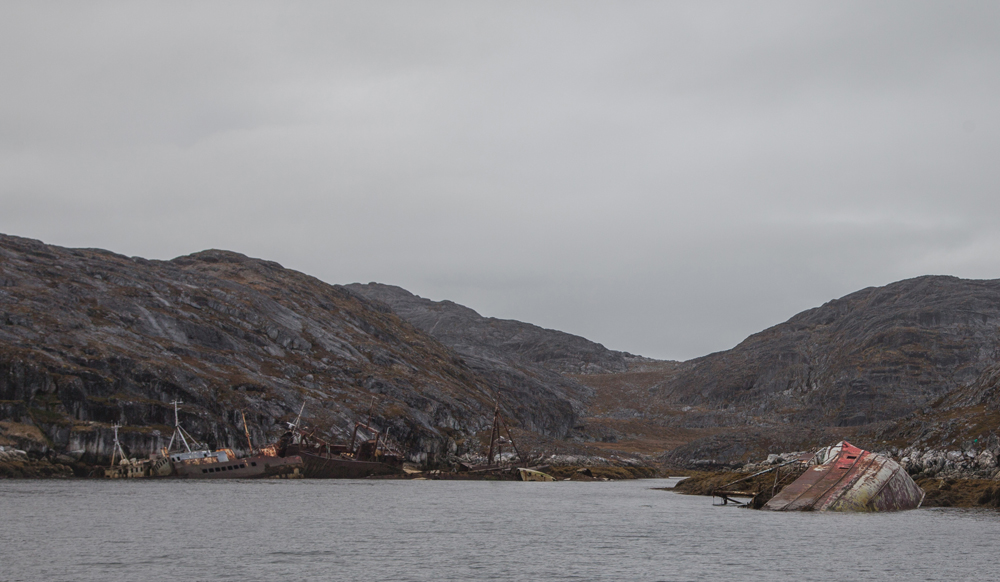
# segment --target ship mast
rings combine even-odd
[[[169,452],[177,436],[183,444],[187,452],[191,452],[191,448],[185,436],[186,432],[181,427],[179,423],[178,406],[182,401],[175,400],[171,402],[174,406],[175,420],[175,425],[174,430],[167,448]],[[193,436],[191,441],[194,441]]]
[[[120,462],[124,461],[126,457],[120,444],[118,434],[118,430],[121,426],[119,423],[113,423],[114,438],[113,451],[111,461],[111,467],[115,467],[115,459],[118,458]]]
[[[515,442],[513,436],[500,411],[499,398],[495,400],[495,407],[493,423],[491,430],[490,444],[488,456],[487,466],[492,466],[494,461],[495,455],[498,457],[497,462],[498,467],[503,465],[503,458],[502,445],[505,440],[509,441],[515,452],[517,459],[522,463],[526,461],[520,454]],[[501,428],[508,434],[506,440],[502,435]]]
[[[249,449],[249,453],[252,454],[253,452],[253,448],[251,439],[248,427],[245,416],[245,412],[241,409],[241,415],[243,422],[246,437]]]

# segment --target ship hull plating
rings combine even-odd
[[[829,459],[808,468],[803,475],[783,489],[763,506],[763,510],[784,511],[843,511],[862,512],[907,510],[919,507],[925,494],[900,465],[888,457],[857,448],[845,441],[831,448],[833,452]]]
[[[278,477],[299,474],[303,465],[301,457],[297,456],[276,457],[270,456],[254,456],[225,462],[203,463],[175,463],[175,476],[180,478],[199,479],[229,479]]]
[[[345,458],[338,455],[321,453],[317,454],[306,451],[300,451],[296,454],[302,458],[303,467],[302,472],[306,478],[347,479],[358,479],[372,476],[393,475],[402,474],[402,469],[379,462],[371,461],[363,461]]]

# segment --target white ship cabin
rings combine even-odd
[[[221,450],[217,451],[199,450],[201,451],[194,451],[174,453],[170,455],[171,461],[177,462],[193,460],[209,459],[214,458],[216,462],[228,462],[229,458],[226,452]]]

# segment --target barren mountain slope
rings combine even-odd
[[[881,422],[901,418],[956,387],[970,384],[997,359],[1000,316],[1000,282],[928,276],[863,290],[805,312],[749,338],[733,349],[685,362],[654,362],[606,350],[579,337],[574,344],[560,334],[525,324],[483,318],[470,309],[448,302],[435,302],[416,297],[399,288],[382,285],[352,285],[350,289],[387,303],[400,315],[461,352],[501,360],[525,370],[535,364],[565,373],[569,378],[594,390],[574,434],[603,442],[605,447],[648,452],[679,447],[676,457],[685,459],[753,448],[728,446],[730,440],[747,441],[747,430],[766,436],[755,440],[782,446],[857,434],[859,428],[871,429]]]
[[[475,371],[455,353],[385,309],[343,289],[269,262],[225,251],[207,251],[169,261],[149,261],[91,249],[66,249],[27,239],[0,235],[0,416],[8,436],[25,423],[42,428],[49,442],[19,445],[107,453],[110,422],[124,423],[126,444],[137,454],[161,446],[172,422],[170,400],[183,400],[182,421],[189,431],[217,446],[245,447],[238,411],[243,408],[258,443],[273,435],[306,402],[306,418],[322,430],[344,433],[355,418],[366,416],[372,394],[379,398],[376,417],[407,450],[434,456],[461,449],[468,436],[489,426],[494,395],[499,392],[504,408],[525,428],[560,437],[575,423],[571,394],[556,386],[526,382],[516,376],[499,383]]]
[[[761,452],[760,443],[773,442],[772,452],[810,446],[820,441],[850,438],[872,445],[918,436],[921,432],[903,428],[896,423],[949,393],[954,401],[972,402],[975,386],[981,385],[995,367],[1000,343],[1000,280],[964,280],[952,277],[927,276],[865,289],[799,314],[786,322],[752,336],[733,349],[686,362],[656,385],[653,396],[664,407],[685,411],[668,419],[671,424],[684,427],[727,426],[725,433],[683,445],[667,456],[667,461],[684,464],[696,460],[735,461]],[[950,414],[970,414],[973,408],[952,407]],[[891,435],[884,432],[886,426],[896,426]],[[743,442],[745,446],[732,447],[734,441]],[[761,438],[744,438],[753,433]]]
[[[367,298],[383,302],[403,318],[461,354],[502,361],[518,366],[538,366],[560,373],[582,374],[626,372],[631,364],[652,361],[629,353],[610,350],[599,344],[578,336],[517,321],[485,317],[470,308],[448,301],[434,301],[417,296],[399,287],[377,283],[361,284],[355,283],[345,287]]]
[[[952,389],[972,382],[997,359],[1000,336],[1000,281],[978,281],[938,276],[927,276],[860,291],[799,314],[785,322],[750,337],[731,350],[686,362],[681,370],[659,386],[655,397],[667,403],[726,413],[735,422],[803,423],[831,426],[854,426],[901,417]]]

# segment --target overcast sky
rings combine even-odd
[[[377,282],[396,284],[427,298],[455,300],[489,316],[516,319],[582,335],[612,348],[658,358],[685,359],[732,347],[746,337],[802,311],[861,288],[925,274],[1000,279],[1000,2],[802,2],[783,3],[551,2],[237,2],[1,3],[0,13],[0,231],[63,246],[104,248],[125,254],[164,259],[215,247],[267,258],[333,283]]]

